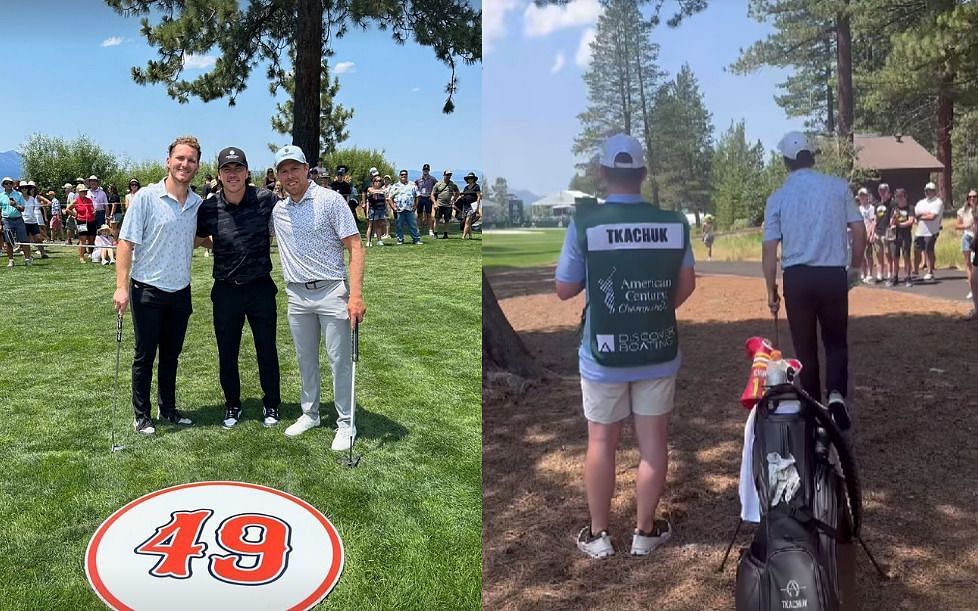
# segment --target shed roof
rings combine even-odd
[[[854,142],[857,152],[856,167],[862,169],[889,170],[910,169],[934,171],[943,171],[943,164],[910,136],[904,135],[898,140],[892,136],[854,136]]]

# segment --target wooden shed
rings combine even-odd
[[[924,197],[924,185],[932,180],[931,173],[939,173],[944,171],[943,164],[910,136],[905,135],[898,138],[891,136],[857,136],[853,137],[856,150],[856,167],[860,169],[871,170],[880,176],[879,180],[866,182],[861,185],[870,190],[874,198],[878,196],[878,185],[882,182],[889,183],[892,192],[899,188],[906,189],[911,206]],[[935,178],[934,183],[940,182]]]

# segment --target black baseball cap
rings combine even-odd
[[[346,173],[348,169],[347,166],[343,165],[339,165],[336,169],[336,174],[338,175],[342,175]]]
[[[242,165],[246,168],[248,168],[248,163],[244,152],[238,148],[230,147],[221,150],[218,156],[218,168],[219,170],[226,165],[234,163]]]
[[[425,163],[422,168],[425,171],[430,171],[430,165],[426,163]]]

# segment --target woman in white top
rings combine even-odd
[[[972,246],[975,235],[975,207],[978,206],[978,192],[973,189],[968,192],[966,203],[957,211],[957,215],[955,229],[962,233],[961,248],[962,254],[965,261],[965,266],[970,288],[973,273],[972,256]],[[971,299],[973,295],[973,291],[969,291],[966,299]]]
[[[873,249],[874,241],[876,236],[875,231],[876,220],[875,211],[875,206],[871,199],[869,192],[866,188],[859,188],[857,195],[859,210],[865,224],[867,237],[866,246],[861,262],[862,281],[870,285],[876,281],[882,281],[882,270],[877,267],[877,273],[874,280],[873,272],[875,261],[873,254]]]
[[[44,236],[41,229],[45,227],[44,218],[40,203],[37,195],[38,191],[36,185],[31,181],[21,185],[19,189],[24,199],[24,210],[22,214],[24,222],[26,226],[29,242],[37,244],[36,248],[41,255],[42,259],[49,258],[43,245]],[[45,202],[49,204],[48,200],[42,198]]]

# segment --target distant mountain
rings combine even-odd
[[[8,176],[12,178],[18,178],[22,177],[23,165],[23,160],[20,154],[15,151],[11,150],[12,151],[0,152],[0,176]]]
[[[524,206],[528,206],[542,197],[527,190],[517,189],[510,189],[509,192],[512,196],[522,200],[524,202]]]

